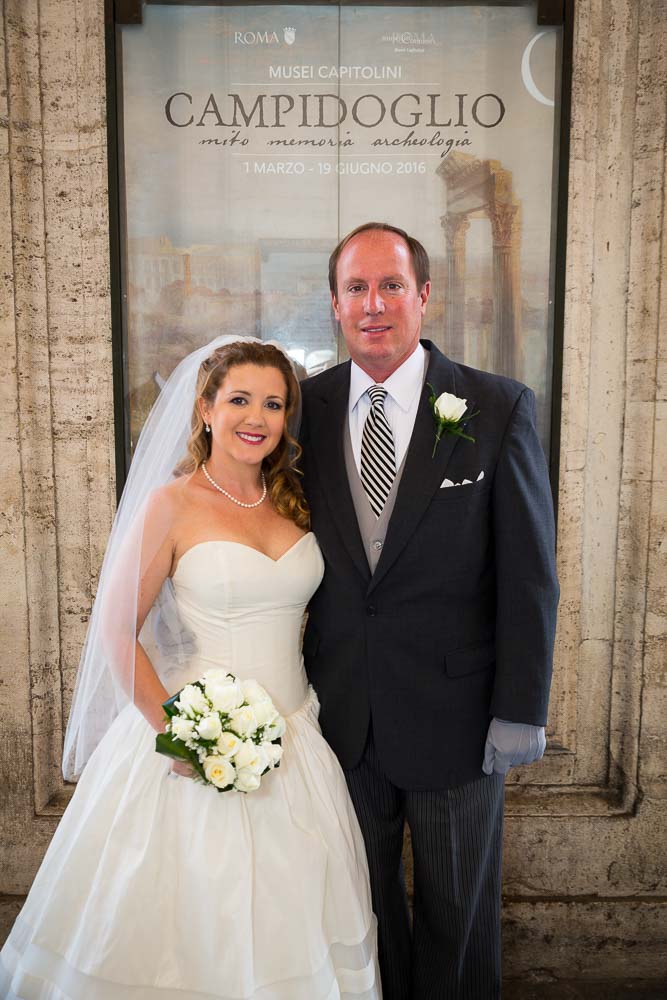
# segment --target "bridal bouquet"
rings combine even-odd
[[[285,731],[285,720],[279,714],[266,690],[254,680],[241,681],[223,669],[217,668],[207,671],[200,680],[188,685],[163,704],[167,719],[166,731],[156,737],[156,752],[189,763],[200,779],[222,791],[252,792],[259,788],[262,776],[279,764],[283,750],[280,740]]]

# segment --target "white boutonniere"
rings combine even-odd
[[[439,442],[444,432],[445,433],[460,437],[475,443],[475,438],[464,433],[461,425],[467,408],[467,400],[446,392],[436,397],[435,389],[427,382],[428,387],[431,391],[429,402],[436,424],[436,436],[432,456],[434,457]],[[467,420],[477,415],[480,411],[467,415]]]

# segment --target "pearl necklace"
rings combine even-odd
[[[201,467],[208,482],[218,491],[240,507],[249,509],[258,507],[265,499],[267,494],[267,486],[264,474],[265,473],[261,472],[262,493],[260,499],[252,503],[248,503],[241,501],[235,497],[218,484],[210,475],[206,467],[206,463],[202,462]]]

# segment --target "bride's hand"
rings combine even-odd
[[[194,778],[194,769],[187,763],[176,760],[172,762],[171,771],[174,774],[190,778]]]

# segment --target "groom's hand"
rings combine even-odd
[[[546,740],[544,727],[529,724],[509,722],[495,718],[491,722],[488,731],[482,768],[486,774],[498,773],[506,774],[510,767],[531,763],[542,758],[546,745]]]

